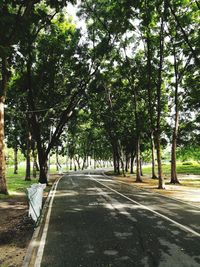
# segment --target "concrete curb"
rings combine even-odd
[[[33,234],[27,250],[22,266],[23,267],[30,267],[34,266],[34,260],[37,254],[37,253],[39,246],[40,239],[42,234],[48,210],[49,204],[51,200],[53,193],[55,189],[56,185],[63,176],[61,177],[60,177],[54,182],[43,207],[40,221],[39,225],[36,227]]]

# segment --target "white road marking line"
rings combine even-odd
[[[180,228],[186,231],[187,232],[189,232],[196,236],[200,237],[200,233],[197,232],[186,226],[181,224],[158,212],[153,210],[142,204],[130,198],[123,194],[108,186],[94,178],[90,175],[91,180],[93,180],[107,188],[112,191],[121,196],[143,208],[149,211],[166,220],[174,224]]]
[[[50,201],[47,215],[46,219],[45,224],[39,246],[34,267],[40,267],[43,255],[45,245],[46,241],[47,234],[50,220],[50,218],[52,207],[53,202],[55,195],[56,190],[59,182],[62,177],[60,177],[60,178],[56,183],[54,189],[51,193],[51,201]]]
[[[172,200],[174,200],[178,202],[183,203],[183,204],[191,206],[199,209],[200,207],[200,206],[184,201],[171,196],[167,196],[157,192],[153,192],[147,189],[141,188],[139,188],[139,187],[132,184],[131,185],[131,186],[137,189],[138,190],[145,192],[151,193],[162,197],[165,198]],[[125,182],[118,180],[117,180],[118,182],[126,185],[129,186],[129,184],[128,184]],[[103,175],[103,176],[108,177],[110,177],[104,174]]]

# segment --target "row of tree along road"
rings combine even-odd
[[[200,39],[199,32],[200,8],[198,1],[192,0],[121,1],[89,0],[83,1],[77,5],[76,1],[17,1],[13,0],[0,2],[0,63],[1,67],[0,108],[0,193],[8,194],[5,171],[5,135],[8,146],[13,148],[17,158],[17,151],[21,149],[30,166],[31,152],[36,166],[38,158],[39,183],[47,183],[48,156],[59,147],[62,148],[56,153],[66,154],[78,164],[81,157],[84,163],[89,158],[108,161],[113,161],[115,174],[129,170],[133,173],[133,163],[136,162],[136,181],[141,182],[141,163],[143,159],[152,161],[152,178],[158,178],[158,185],[161,189],[165,187],[162,171],[162,149],[171,143],[171,183],[178,183],[176,171],[176,160],[177,152],[180,157],[190,153],[194,159],[198,159],[200,117],[199,116],[200,91],[199,84],[199,47]],[[77,15],[84,26],[78,28],[66,8],[70,4],[76,5]],[[155,168],[157,160],[158,174]]]

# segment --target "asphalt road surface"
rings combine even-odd
[[[116,267],[162,266],[169,267],[200,266],[200,210],[196,207],[155,194],[140,190],[116,181],[109,177],[104,176],[99,173],[84,173],[79,172],[66,175],[59,181],[52,205],[50,218],[46,225],[46,236],[44,233],[42,244],[38,254],[36,266],[49,267]]]

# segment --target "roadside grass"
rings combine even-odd
[[[177,173],[180,174],[193,174],[200,175],[200,164],[196,162],[187,163],[187,164],[183,162],[184,163],[177,162]],[[171,172],[171,165],[169,164],[164,164],[162,165],[163,169],[163,174],[169,176]],[[146,174],[151,174],[151,166],[143,166],[143,173]]]
[[[4,199],[11,198],[16,195],[22,194],[24,195],[26,191],[26,189],[35,183],[38,183],[38,174],[36,178],[31,177],[31,181],[25,181],[25,167],[19,167],[18,170],[18,174],[13,174],[13,168],[11,167],[7,167],[6,174],[6,180],[8,188],[9,195],[6,195],[0,194],[0,199]],[[50,174],[52,174],[56,173],[56,168],[53,166],[52,165],[50,172]]]
[[[13,174],[13,168],[9,167],[11,168],[7,168],[6,173],[6,179],[9,193],[8,197],[12,197],[12,195],[20,194],[21,193],[25,193],[26,189],[26,188],[30,187],[33,183],[37,183],[37,178],[31,178],[31,181],[25,181],[25,168],[23,167],[19,167],[18,172],[18,174]],[[6,198],[1,195],[0,194],[0,198]]]
[[[200,175],[200,164],[196,162],[187,162],[187,164],[183,162],[184,163],[178,162],[177,163],[177,174],[192,175]],[[171,166],[168,162],[167,164],[162,164],[162,168],[164,176],[170,176],[171,170]],[[152,176],[151,175],[152,168],[150,165],[146,166],[144,165],[142,168],[143,174],[147,176],[148,175]],[[108,175],[117,175],[113,172],[115,171],[109,171],[105,173]],[[128,172],[126,172],[127,177],[129,175],[131,174]],[[156,167],[156,173],[157,171],[157,165]],[[135,167],[134,169],[134,174],[135,172]],[[196,180],[199,182],[199,179]],[[195,182],[195,180],[192,181]]]

